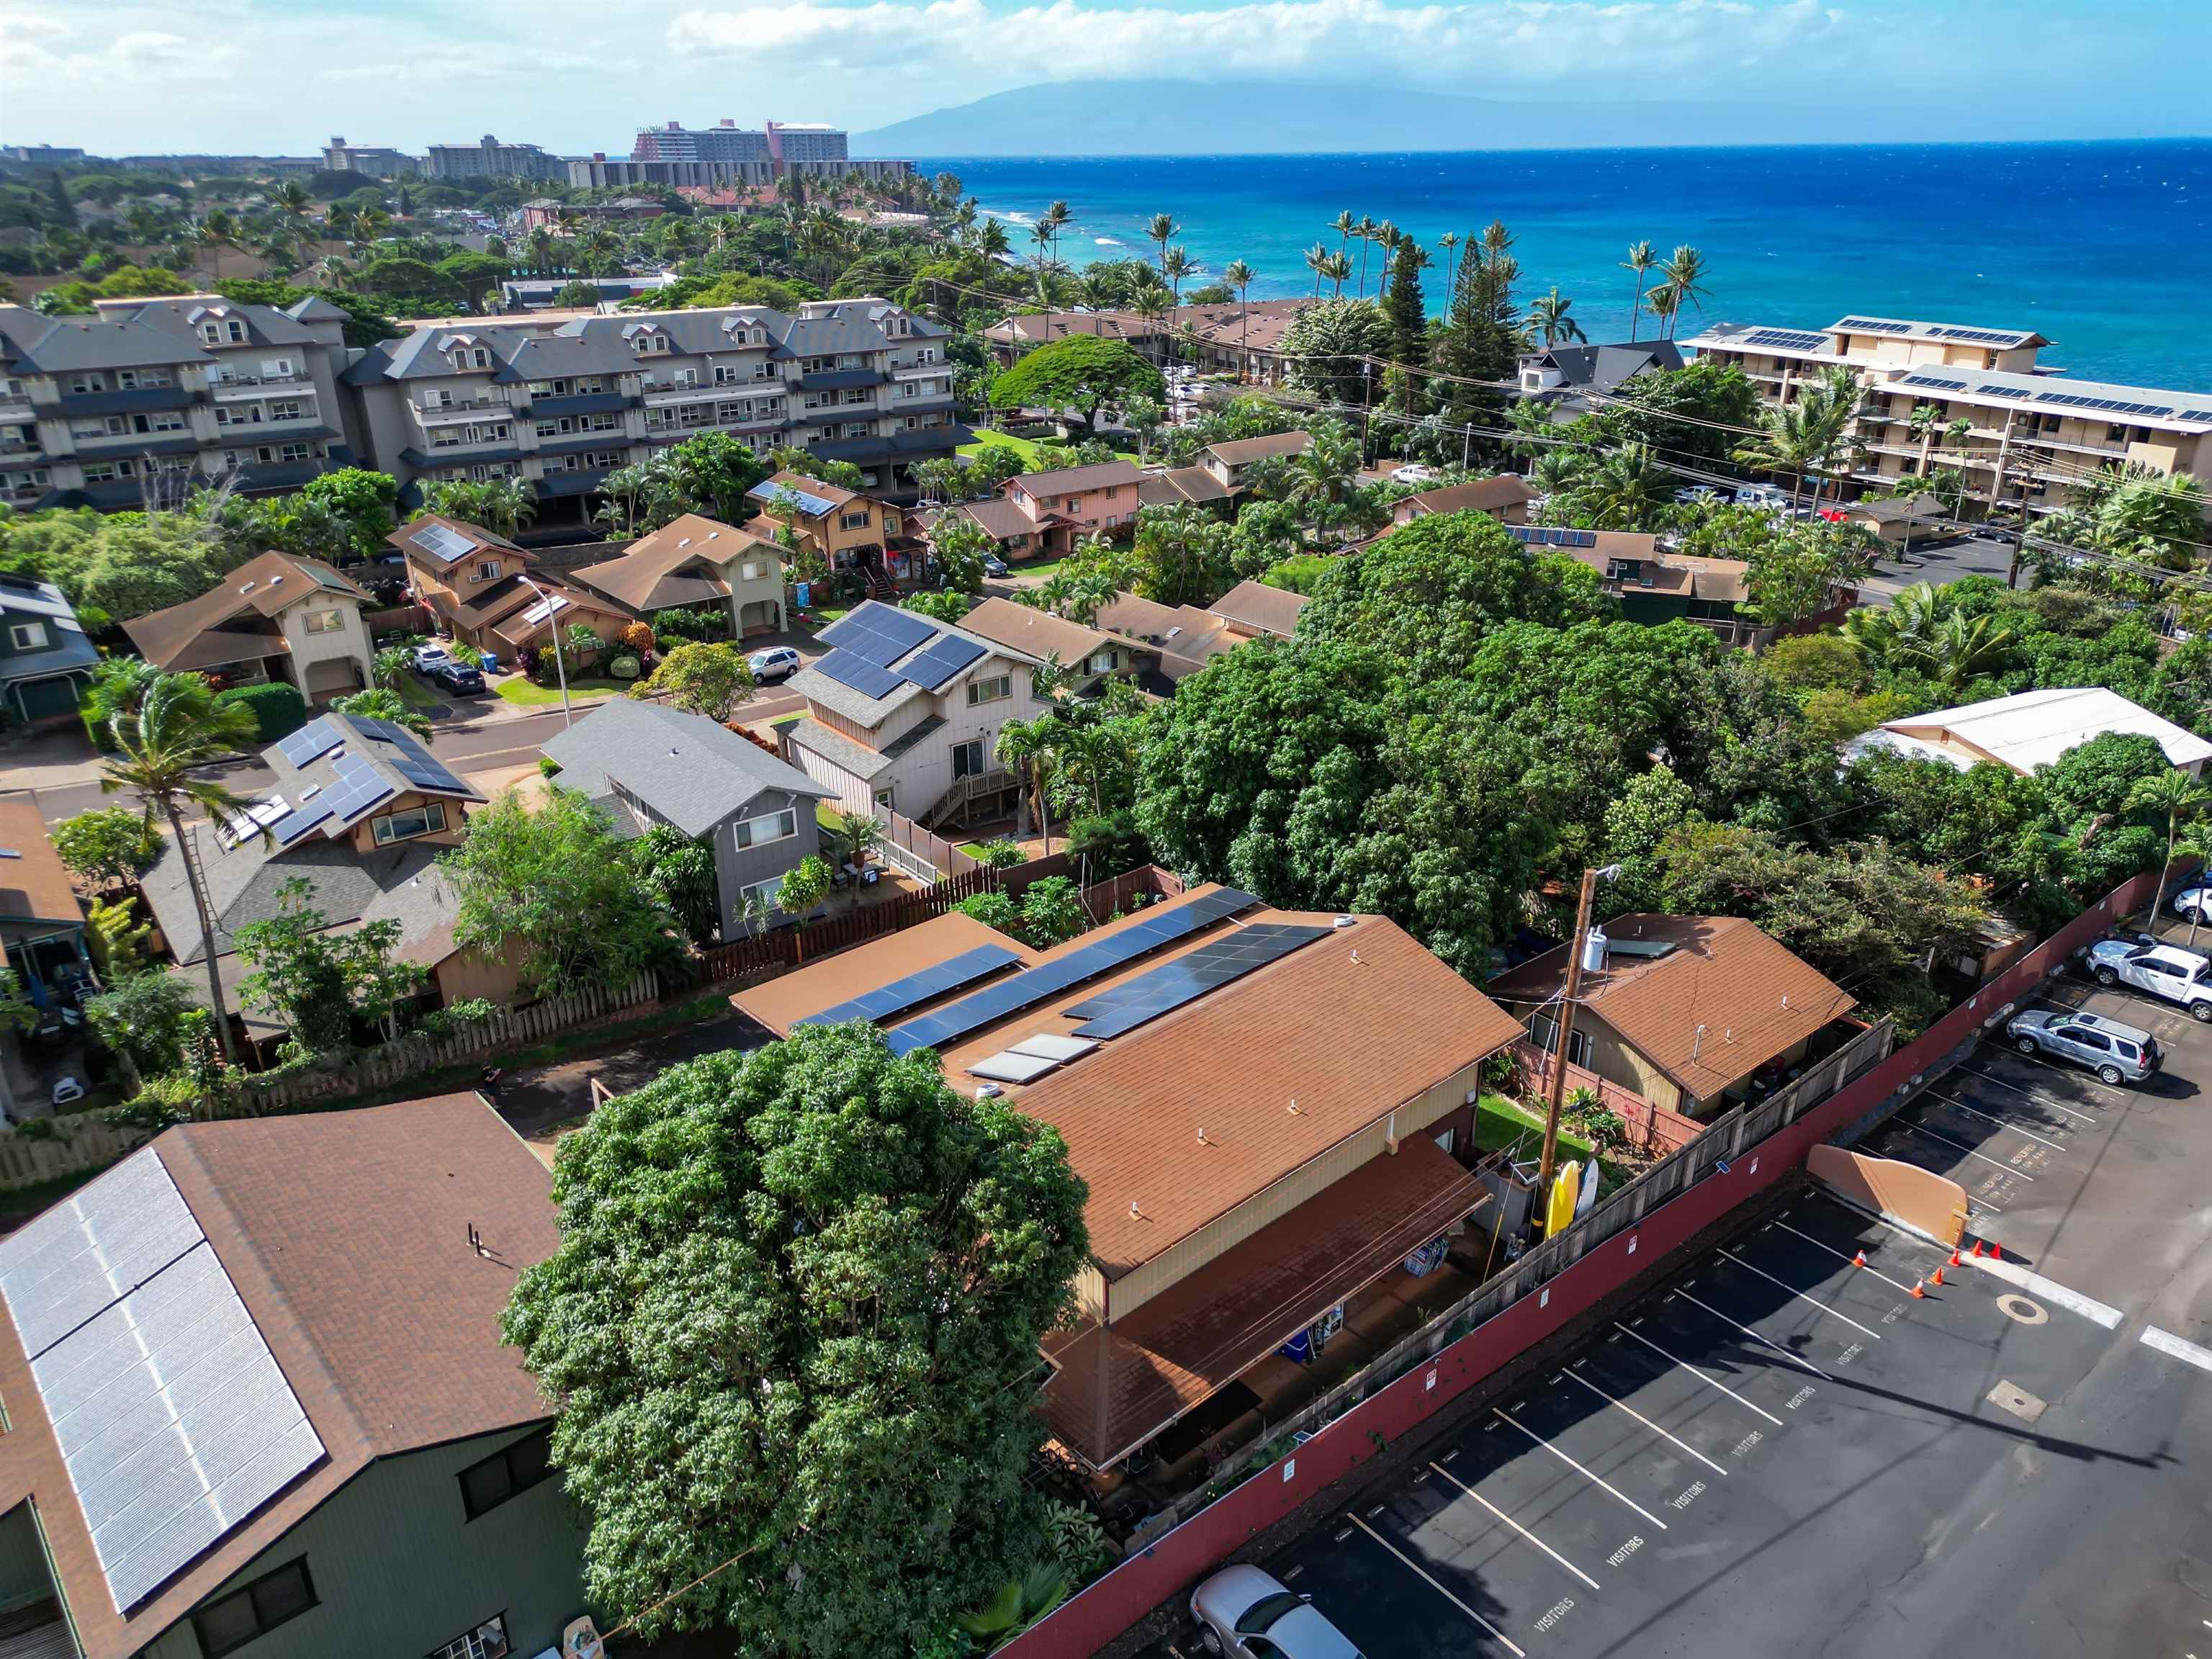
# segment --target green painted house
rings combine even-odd
[[[67,599],[57,586],[19,575],[0,574],[0,726],[73,720],[82,690],[99,660],[99,653],[86,635]]]
[[[0,1652],[87,1659],[305,1659],[359,1654],[400,1659],[487,1659],[546,1654],[587,1609],[580,1583],[583,1529],[546,1458],[549,1410],[497,1324],[517,1273],[557,1243],[547,1170],[478,1097],[465,1094],[367,1109],[173,1127],[0,1244]]]

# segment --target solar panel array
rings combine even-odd
[[[1820,332],[1768,328],[1756,329],[1744,336],[1740,343],[1743,344],[1797,350],[1820,350],[1829,343],[1828,336]]]
[[[411,544],[443,562],[450,564],[474,550],[476,544],[467,538],[442,524],[433,524],[414,532],[407,538]]]
[[[945,1008],[896,1027],[887,1034],[892,1051],[902,1055],[921,1047],[940,1048],[1084,982],[1100,976],[1214,922],[1260,904],[1257,896],[1235,889],[1221,889],[1191,902],[1155,915],[1066,956],[1013,975]]]
[[[772,483],[760,484],[747,492],[748,497],[775,505],[789,501],[810,516],[822,516],[834,510],[836,504],[827,499],[795,488],[788,484]]]
[[[1847,318],[1835,326],[1839,330],[1864,332],[1868,331],[1893,334],[1911,333],[1913,325],[1908,322],[1856,318]]]
[[[860,607],[821,634],[821,642],[839,650],[847,651],[879,666],[886,666],[930,639],[939,631],[924,617],[872,602]]]
[[[814,665],[819,672],[871,699],[880,700],[903,683],[899,675],[846,651],[832,651],[818,659]]]
[[[1074,1030],[1075,1036],[1102,1040],[1118,1036],[1283,957],[1332,932],[1330,927],[1306,924],[1264,923],[1244,927],[1063,1012],[1085,1022]]]
[[[2176,411],[2172,405],[2156,405],[2081,394],[2037,392],[2033,395],[2038,402],[2117,412],[2137,414],[2162,418],[2172,417]]]
[[[2058,406],[2166,419],[2177,418],[2186,421],[2212,421],[2212,410],[2178,410],[2174,405],[2150,404],[2086,393],[2070,392],[1984,382],[1972,387],[1983,396],[1998,396]],[[1896,383],[1901,386],[1964,392],[1969,389],[1970,381],[1920,374],[1905,376]]]
[[[155,1151],[147,1148],[0,1244],[0,1290],[32,1362],[32,1372],[117,1610],[126,1613],[325,1455],[325,1448],[217,1256]]]
[[[288,763],[297,769],[342,745],[347,739],[348,731],[338,720],[328,715],[319,716],[278,742],[277,749]]]
[[[2018,331],[1994,331],[1950,325],[1935,325],[1928,331],[1931,336],[1971,343],[1996,345],[2012,345],[2020,343],[2024,337]]]
[[[947,634],[901,666],[897,672],[901,678],[933,691],[986,653],[984,647],[963,636]]]
[[[1596,533],[1589,531],[1550,527],[1507,525],[1504,527],[1516,539],[1527,544],[1565,548],[1594,548],[1597,544]]]
[[[1003,946],[984,945],[798,1021],[796,1024],[829,1024],[858,1018],[872,1022],[891,1018],[1021,961],[1020,953]]]
[[[1967,381],[1925,375],[1908,375],[1901,379],[1899,384],[1904,386],[1940,390],[1965,391],[1967,387]]]
[[[288,848],[316,827],[335,817],[338,828],[349,825],[368,811],[407,789],[459,797],[469,794],[468,786],[429,753],[414,735],[394,723],[362,716],[348,716],[350,725],[325,715],[279,744],[280,752],[296,767],[320,759],[357,733],[370,743],[368,750],[341,753],[333,763],[331,781],[303,794],[295,809],[269,827],[278,844]],[[402,784],[394,784],[385,767],[398,774]]]
[[[903,682],[933,690],[985,653],[982,647],[959,635],[941,632],[921,617],[872,602],[859,608],[821,635],[822,641],[834,648],[815,665],[832,678],[872,699],[882,699]],[[914,652],[914,659],[896,671],[890,665]]]

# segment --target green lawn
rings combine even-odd
[[[1018,437],[994,428],[980,427],[974,428],[978,441],[959,447],[956,453],[970,458],[979,453],[987,444],[1014,449],[1021,454],[1026,465],[1034,468],[1041,465],[1039,452],[1042,447],[1037,441]],[[1116,451],[1121,459],[1134,461],[1137,458],[1134,452]]]
[[[1485,1093],[1477,1104],[1474,1139],[1478,1148],[1486,1151],[1520,1145],[1518,1156],[1533,1159],[1540,1151],[1545,1119],[1540,1115],[1529,1112],[1503,1097]],[[1562,1126],[1559,1138],[1559,1146],[1575,1158],[1588,1160],[1592,1151],[1589,1142]]]
[[[495,688],[497,696],[512,704],[525,707],[557,706],[562,699],[559,686],[541,686],[518,674],[499,683]],[[568,690],[571,701],[595,701],[612,694],[625,691],[631,682],[621,682],[609,678],[581,678],[570,679]]]
[[[769,721],[772,729],[780,732],[805,718],[805,714],[802,710]]]
[[[398,677],[397,691],[403,702],[411,708],[421,710],[436,709],[443,706],[442,700],[412,673],[404,673]]]

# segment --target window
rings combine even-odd
[[[787,810],[780,812],[738,821],[732,827],[733,846],[741,850],[790,838],[797,834],[797,816],[795,811]]]
[[[319,1605],[304,1556],[291,1561],[191,1615],[201,1650],[210,1659],[216,1659]]]
[[[502,1659],[510,1651],[502,1612],[434,1650],[426,1659]]]
[[[488,560],[477,562],[471,580],[479,583],[498,580],[502,572],[502,566],[499,562]]]
[[[302,418],[302,406],[297,400],[270,403],[269,406],[269,419],[272,421],[289,421]]]
[[[95,393],[107,390],[105,376],[97,373],[87,373],[73,376],[69,385],[71,393]]]
[[[45,624],[39,622],[13,624],[10,629],[11,642],[17,650],[31,650],[43,648],[48,642]]]
[[[549,1424],[489,1456],[461,1470],[458,1474],[466,1518],[471,1522],[548,1478],[552,1472],[548,1459],[550,1430]]]
[[[344,614],[342,610],[331,609],[306,613],[304,619],[305,631],[310,634],[321,634],[342,631],[344,626]]]
[[[1012,675],[1006,674],[970,682],[967,689],[967,703],[972,707],[1009,698],[1012,696]]]
[[[286,358],[263,359],[260,367],[262,378],[265,380],[281,380],[291,378],[295,370],[293,360]]]
[[[745,562],[741,566],[741,580],[752,581],[759,579],[762,572],[762,565],[757,562]]]
[[[1115,665],[1115,653],[1110,650],[1097,653],[1089,659],[1088,671],[1094,673],[1111,672]]]
[[[983,741],[978,738],[954,745],[952,750],[952,775],[955,779],[981,775],[986,769]]]
[[[231,319],[225,323],[226,338],[231,343],[244,343],[247,337],[246,327],[241,319]]]
[[[780,876],[769,879],[744,886],[738,890],[740,906],[757,899],[761,906],[773,910],[776,906],[783,878]]]
[[[446,811],[442,802],[431,802],[374,819],[374,840],[379,847],[441,830],[446,828]],[[468,1473],[464,1471],[463,1480],[465,1487]]]
[[[840,527],[846,530],[864,529],[869,527],[871,521],[870,513],[865,508],[842,514],[839,520]]]

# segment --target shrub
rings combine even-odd
[[[656,641],[653,629],[646,622],[633,622],[622,629],[617,636],[621,644],[629,651],[640,656],[650,654],[655,648]]]
[[[557,762],[549,756],[541,756],[538,764],[542,776],[550,779],[559,775],[562,769]]]
[[[642,664],[638,655],[625,653],[614,657],[607,665],[607,672],[614,678],[628,680],[635,678],[642,671]]]
[[[306,722],[307,713],[307,701],[296,689],[280,681],[235,687],[218,694],[214,700],[216,706],[242,705],[252,709],[257,720],[258,740],[264,744],[272,743],[296,731]]]

